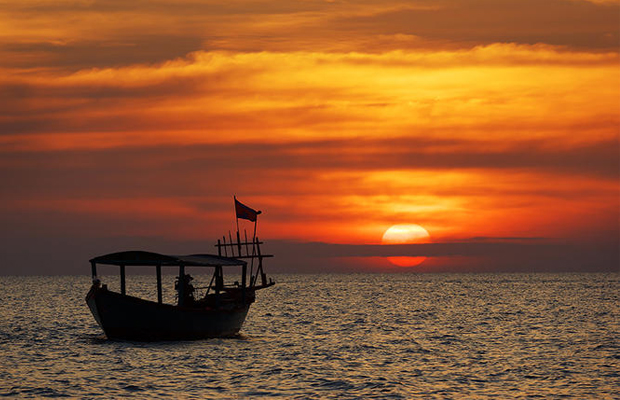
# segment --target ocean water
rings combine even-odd
[[[274,275],[277,285],[259,292],[239,338],[180,342],[137,343],[106,340],[83,301],[89,286],[89,277],[0,277],[0,396],[14,397],[137,398],[351,398],[618,398],[620,394],[620,276],[616,274],[354,274],[328,275]],[[154,276],[129,276],[127,285],[129,293],[155,296]],[[173,277],[168,276],[164,286],[171,289]]]

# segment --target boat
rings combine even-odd
[[[236,242],[229,231],[228,242],[225,235],[216,242],[218,254],[167,255],[146,251],[123,251],[95,257],[90,260],[92,284],[86,298],[86,302],[94,318],[108,339],[138,341],[192,340],[219,337],[233,337],[238,335],[248,313],[251,304],[255,302],[257,291],[274,285],[273,279],[268,280],[263,268],[263,259],[274,256],[262,254],[260,245],[263,244],[256,235],[257,216],[260,212],[247,207],[235,198],[237,221]],[[126,267],[154,267],[157,285],[157,301],[149,300],[127,294],[125,277]],[[98,277],[96,268],[100,265],[110,265],[119,267],[120,277],[120,292],[111,291]],[[178,272],[175,283],[176,304],[163,303],[162,268],[176,268]],[[213,270],[207,287],[195,288],[192,284],[193,277],[185,272],[190,268],[207,268]],[[251,240],[240,238],[239,218],[254,221],[254,234]],[[227,282],[223,271],[237,268],[241,281]],[[205,290],[204,296],[197,293],[199,289]]]

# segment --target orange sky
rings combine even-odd
[[[62,250],[49,239],[88,242],[88,248],[134,245],[131,238],[152,238],[171,248],[171,243],[211,240],[233,227],[232,195],[263,211],[260,235],[275,241],[321,242],[359,245],[379,243],[383,232],[395,223],[414,223],[426,227],[435,243],[520,240],[593,244],[582,256],[596,265],[582,270],[615,270],[618,257],[620,117],[620,1],[547,0],[303,1],[133,1],[0,1],[0,219],[4,264],[15,264],[32,245],[41,247],[39,261],[5,268],[5,273],[34,272],[40,260],[49,259]],[[438,257],[425,261],[426,270],[476,270],[470,260],[463,264],[456,258]],[[375,270],[389,269],[389,263],[374,261]],[[72,271],[56,265],[54,272]]]

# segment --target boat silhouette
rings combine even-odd
[[[216,243],[218,254],[167,255],[144,251],[125,251],[103,255],[91,259],[92,284],[86,298],[86,302],[97,322],[109,339],[144,341],[173,340],[190,340],[217,337],[228,337],[237,335],[243,325],[251,304],[255,301],[257,291],[275,285],[272,279],[268,281],[263,269],[263,259],[273,256],[261,254],[260,242],[256,236],[256,229],[251,242],[245,233],[245,241],[241,241],[238,228],[235,242],[230,233],[228,243],[225,236]],[[126,294],[125,273],[127,267],[154,267],[157,279],[157,301],[148,300]],[[179,268],[176,280],[177,304],[167,304],[162,302],[162,268]],[[111,265],[120,267],[120,292],[113,292],[97,278],[97,265]],[[213,270],[210,282],[203,296],[198,296],[191,282],[193,278],[186,272],[186,267],[208,268]],[[224,271],[240,268],[241,282],[236,281],[232,284],[225,284]],[[249,219],[246,214],[239,215],[237,210],[237,218]],[[256,216],[261,212],[255,212],[254,220],[256,228]]]

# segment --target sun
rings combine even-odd
[[[416,224],[398,224],[392,226],[384,232],[382,239],[382,244],[402,244],[425,243],[430,242],[430,236],[427,230],[421,226]],[[388,257],[388,259],[392,264],[403,267],[411,267],[419,265],[427,258],[423,256],[417,257],[405,257]]]

